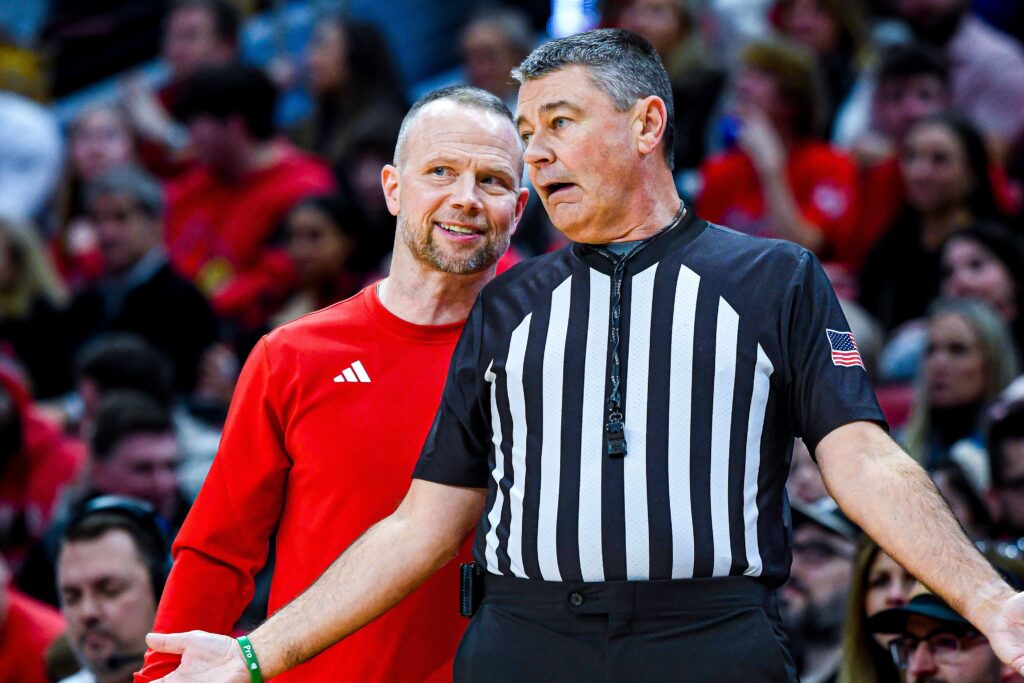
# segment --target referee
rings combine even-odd
[[[198,633],[149,637],[155,649],[184,653],[183,666],[165,681],[248,682],[253,663],[268,677],[296,665],[375,618],[450,558],[462,535],[476,525],[475,561],[481,567],[482,599],[456,657],[455,678],[464,681],[784,681],[797,679],[776,608],[775,589],[788,575],[790,523],[784,488],[794,435],[802,437],[817,459],[827,486],[849,517],[984,633],[1002,659],[1024,672],[1024,599],[1005,584],[971,545],[922,470],[890,440],[841,310],[816,258],[796,245],[741,235],[701,220],[678,201],[671,173],[673,105],[667,76],[651,45],[627,31],[601,30],[557,40],[536,49],[513,74],[521,81],[517,121],[531,178],[553,222],[574,244],[515,268],[482,290],[454,354],[442,400],[407,496],[399,508],[350,547],[309,590],[248,636],[245,653],[229,638]]]

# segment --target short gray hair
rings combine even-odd
[[[536,48],[511,74],[521,84],[574,65],[584,66],[589,70],[592,83],[610,96],[617,110],[626,111],[639,100],[653,95],[663,100],[666,108],[666,127],[662,142],[666,161],[670,170],[674,168],[674,105],[670,80],[658,54],[651,44],[639,35],[622,29],[598,29],[554,40]]]
[[[501,99],[486,90],[470,86],[449,86],[429,92],[414,103],[404,118],[401,124],[395,149],[393,162],[396,167],[400,165],[403,159],[411,125],[422,109],[433,102],[442,101],[448,101],[467,106],[475,107],[494,114],[506,119],[514,125],[514,119],[511,112]],[[517,133],[515,137],[519,142],[521,149],[522,143]],[[516,170],[521,173],[521,168]]]
[[[163,193],[159,184],[152,176],[134,165],[126,164],[108,170],[85,186],[85,198],[86,206],[90,206],[100,197],[112,195],[120,195],[132,198],[143,212],[153,218],[159,218],[163,215],[164,205]]]

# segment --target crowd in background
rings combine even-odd
[[[0,525],[0,673],[0,680],[59,680],[90,664],[81,635],[94,627],[110,629],[136,650],[152,620],[84,612],[56,577],[91,532],[75,522],[83,506],[104,495],[127,496],[153,509],[173,531],[181,524],[213,458],[240,365],[262,333],[349,296],[386,274],[395,227],[380,188],[380,168],[391,161],[401,119],[415,97],[435,87],[462,82],[488,89],[514,109],[517,89],[508,73],[529,51],[566,25],[564,2],[393,2],[394,23],[363,3],[173,0],[94,3],[49,2],[0,4]],[[642,34],[656,48],[671,78],[675,101],[674,171],[680,195],[703,218],[746,233],[795,241],[820,257],[840,297],[895,438],[928,470],[971,538],[1008,575],[1024,576],[1024,286],[1024,4],[1005,0],[607,0],[573,26],[617,26]],[[835,510],[810,455],[798,440],[789,487],[795,526],[793,578],[783,591],[785,615],[804,681],[897,681],[889,637],[873,632],[871,616],[911,600],[915,580]],[[534,195],[500,269],[564,244]],[[926,646],[938,668],[948,653],[937,639]],[[245,618],[261,616],[259,599]]]

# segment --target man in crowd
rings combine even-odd
[[[889,646],[897,667],[905,672],[906,683],[922,683],[926,681],[942,681],[946,683],[1007,683],[1022,680],[1012,669],[1001,662],[984,635],[940,598],[918,583],[909,602],[904,606],[882,611],[870,619],[867,627],[875,633],[900,634]]]
[[[169,186],[166,239],[172,264],[207,296],[218,314],[233,321],[243,333],[260,329],[269,314],[282,304],[295,284],[294,268],[277,235],[288,211],[301,198],[330,191],[334,182],[327,166],[276,137],[274,122],[276,91],[268,77],[256,67],[228,66],[202,68],[188,80],[177,111],[187,125],[201,163]]]
[[[404,121],[392,164],[383,169],[382,182],[389,209],[398,223],[389,277],[349,299],[276,329],[256,346],[239,381],[217,458],[175,545],[175,563],[155,627],[162,632],[195,628],[229,632],[253,592],[253,574],[263,565],[272,535],[276,533],[277,562],[271,587],[270,610],[278,609],[312,582],[369,524],[392,511],[403,495],[439,397],[452,351],[477,293],[491,279],[525,205],[526,190],[521,189],[522,148],[507,108],[494,96],[479,89],[458,87],[435,92],[414,105]],[[451,661],[465,625],[451,598],[457,568],[451,566],[365,630],[277,681],[346,680],[383,683],[451,680]],[[136,680],[152,681],[174,669],[178,659],[153,653]],[[381,443],[388,447],[372,454],[366,445]]]
[[[150,635],[151,648],[183,654],[181,669],[163,680],[235,683],[279,675],[375,619],[450,560],[467,532],[477,525],[474,553],[482,596],[466,593],[465,610],[474,614],[455,661],[456,680],[678,680],[680,672],[698,681],[797,680],[778,614],[774,588],[789,573],[790,553],[784,487],[794,435],[802,437],[821,468],[827,488],[849,517],[908,569],[950,597],[990,639],[1000,656],[1024,669],[1024,596],[1010,589],[972,546],[923,470],[891,441],[836,298],[814,256],[791,243],[753,238],[700,221],[678,199],[671,171],[672,105],[668,78],[651,45],[629,32],[602,29],[552,41],[534,51],[515,72],[521,84],[517,121],[532,179],[555,226],[574,242],[569,248],[524,263],[484,288],[469,317],[411,486],[398,509],[363,535],[308,590],[241,641],[205,633]],[[364,452],[364,458],[389,453],[383,440]]]
[[[789,581],[781,588],[782,616],[794,641],[794,649],[800,664],[800,678],[806,683],[821,683],[835,679],[841,655],[841,639],[847,596],[853,574],[853,559],[859,531],[839,510],[834,501],[827,496],[813,503],[792,502],[794,534],[793,539],[793,561]]]
[[[11,576],[2,555],[0,555],[0,680],[21,683],[48,683],[44,658],[47,649],[65,630],[64,620],[56,609],[26,597],[9,585]]]
[[[62,535],[59,554],[57,582],[62,610],[68,626],[67,635],[72,648],[83,667],[79,673],[66,679],[61,683],[130,683],[133,669],[139,668],[145,647],[144,636],[151,627],[170,561],[166,531],[154,510],[143,502],[128,498],[108,496],[94,501],[69,523]]]
[[[991,486],[988,496],[989,509],[998,535],[1012,541],[1024,538],[1024,399],[1017,397],[994,407],[992,421],[988,431],[987,446],[991,476]]]
[[[461,48],[466,79],[469,85],[481,88],[497,96],[512,110],[515,106],[517,86],[510,75],[511,70],[530,52],[534,43],[534,35],[528,19],[520,10],[509,8],[481,12],[471,20],[463,30],[461,37]]]
[[[192,283],[174,271],[163,247],[163,221],[164,207],[161,189],[154,179],[139,169],[125,166],[111,169],[86,187],[86,201],[103,259],[104,271],[96,284],[78,294],[72,302],[66,315],[69,333],[78,349],[101,335],[116,332],[134,332],[161,351],[173,362],[176,390],[188,394],[195,387],[198,369],[203,352],[217,340],[218,322],[209,304]]]

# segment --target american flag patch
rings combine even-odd
[[[830,329],[826,329],[826,334],[830,345],[832,361],[837,366],[851,367],[856,366],[864,367],[857,345],[852,332],[846,331],[838,331]]]

